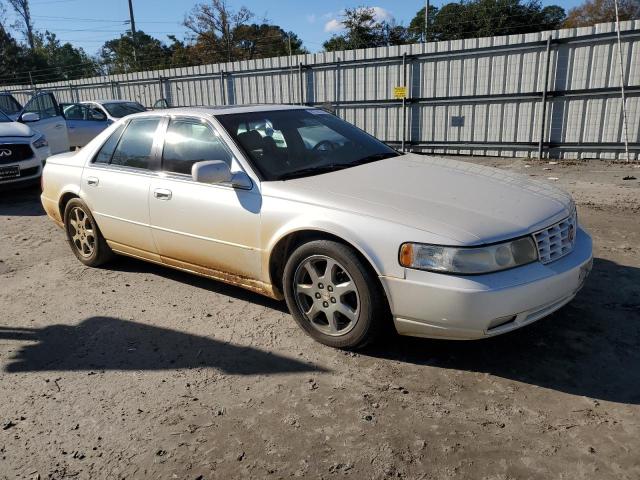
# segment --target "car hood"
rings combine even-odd
[[[21,123],[15,122],[0,122],[0,137],[30,137],[34,135],[34,131],[28,126]]]
[[[407,154],[398,157],[324,174],[285,181],[265,182],[263,189],[264,194],[353,212],[401,224],[451,240],[451,245],[474,245],[499,241],[532,233],[568,216],[574,207],[573,201],[568,193],[554,186],[521,175],[471,163],[435,157]]]

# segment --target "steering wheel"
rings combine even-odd
[[[334,143],[328,140],[322,140],[314,146],[312,150],[318,152],[326,152],[335,150],[336,146]],[[325,148],[321,148],[321,146],[325,146]]]

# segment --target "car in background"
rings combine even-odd
[[[106,116],[108,120],[112,122],[116,121],[126,116],[136,113],[145,112],[147,109],[141,104],[139,102],[127,100],[93,100],[91,101],[86,101],[78,102],[82,105],[85,105],[103,112]]]
[[[70,150],[75,150],[84,146],[113,122],[107,116],[102,109],[87,104],[79,103],[62,103],[61,106],[66,122],[68,131]]]
[[[40,177],[44,163],[50,153],[48,141],[43,134],[32,129],[28,125],[16,122],[0,111],[0,190],[9,185],[13,186],[37,181]]]
[[[99,266],[118,253],[206,276],[286,301],[296,323],[313,338],[332,347],[357,348],[384,334],[392,321],[399,334],[454,339],[480,339],[506,333],[546,317],[572,300],[581,288],[592,266],[592,240],[579,225],[575,203],[569,194],[555,186],[509,172],[455,160],[398,152],[356,127],[323,110],[301,106],[257,105],[214,108],[184,108],[135,114],[113,124],[79,152],[55,156],[48,161],[43,176],[42,203],[48,215],[65,230],[71,250],[83,265]]]
[[[15,98],[11,93],[5,92],[0,92],[0,111],[13,120],[16,120],[18,116],[23,109],[23,107]]]
[[[33,96],[16,116],[16,121],[28,125],[32,129],[45,135],[52,155],[69,151],[69,141],[67,125],[63,112],[53,93],[49,92],[39,92]]]

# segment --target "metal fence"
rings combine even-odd
[[[132,99],[149,106],[164,97],[170,104],[186,106],[267,103],[293,103],[325,107],[381,139],[409,150],[449,154],[556,157],[561,158],[624,158],[624,137],[620,74],[615,24],[601,24],[591,27],[495,37],[311,54],[114,75],[31,86],[7,87],[19,100],[26,101],[35,89],[53,91],[61,102],[101,99]],[[630,159],[640,159],[640,20],[620,23]],[[404,92],[396,87],[406,87],[406,98],[398,98]]]

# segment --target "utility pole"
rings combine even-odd
[[[130,25],[132,37],[134,62],[137,64],[136,40],[136,35],[135,20],[133,10],[132,0],[128,0],[129,11],[130,17]]]
[[[134,15],[133,11],[132,0],[128,0],[129,11],[130,19],[130,23],[132,35],[135,37],[136,31]]]
[[[428,39],[428,28],[429,8],[430,4],[429,0],[426,0],[425,5],[425,10],[424,31],[424,43],[427,43]]]
[[[618,0],[614,0],[616,19],[617,41],[618,47],[621,90],[621,96],[623,120],[623,132],[624,137],[626,161],[630,162],[628,139],[628,127],[626,109],[625,78],[625,73],[623,64],[622,47],[619,16],[618,5]]]
[[[289,103],[293,104],[294,103],[293,99],[292,82],[293,73],[292,54],[291,32],[287,33],[288,41],[288,45],[289,53],[288,62],[290,71],[288,77],[288,85]]]

